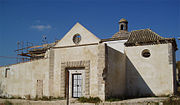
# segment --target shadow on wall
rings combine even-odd
[[[3,86],[1,81],[0,83],[0,95],[1,97],[4,96],[4,95],[5,91],[4,93],[5,88],[4,84]]]
[[[125,94],[126,83],[125,66],[125,55],[119,51],[118,51],[115,49],[108,46],[106,48],[106,61],[107,59],[106,64],[106,69],[107,67],[106,76],[106,80],[105,85],[106,83],[105,87],[106,99],[111,98],[123,98]]]
[[[176,64],[177,76],[177,87],[177,91],[180,92],[180,88],[179,89],[178,87],[180,87],[180,65],[180,61],[177,61]]]
[[[1,81],[0,84],[0,96],[3,94],[2,85]]]
[[[126,86],[127,86],[126,88],[127,98],[135,98],[144,97],[155,96],[155,95],[149,87],[147,83],[144,80],[141,75],[135,67],[128,57],[126,57]]]

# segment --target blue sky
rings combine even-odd
[[[119,19],[124,18],[129,21],[129,31],[141,29],[149,28],[158,34],[164,37],[180,37],[180,0],[0,0],[0,56],[9,56],[16,57],[17,42],[20,41],[28,42],[32,42],[36,44],[41,44],[43,35],[47,35],[47,41],[50,43],[57,39],[61,39],[72,27],[76,22],[80,22],[84,26],[98,37],[102,39],[109,38],[118,31],[118,23]],[[0,58],[0,65],[16,63],[16,59],[12,58]],[[177,60],[180,60],[180,51],[178,50],[176,54],[177,56]],[[178,47],[180,50],[180,41],[177,40]]]

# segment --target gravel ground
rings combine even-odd
[[[180,102],[180,98],[174,98],[170,100],[170,98],[166,97],[151,97],[149,98],[144,98],[130,99],[121,101],[109,102],[103,102],[98,104],[88,103],[78,103],[78,102],[73,100],[69,105],[180,105],[180,103],[177,102]],[[14,105],[66,105],[66,100],[62,100],[48,101],[36,101],[30,100],[14,99],[0,99],[0,105],[5,105],[2,103],[6,101],[6,100],[10,101]]]

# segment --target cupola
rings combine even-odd
[[[122,18],[123,19],[120,19],[118,23],[119,23],[119,31],[112,36],[112,38],[119,38],[124,39],[128,39],[128,38],[130,34],[130,32],[128,32],[128,21],[126,19]]]
[[[119,25],[119,32],[123,32],[126,31],[127,33],[128,29],[128,21],[126,19],[122,18],[121,20],[120,18]]]

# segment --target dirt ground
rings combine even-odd
[[[79,102],[72,100],[74,101],[70,101],[72,102],[68,104],[71,105],[180,105],[180,97],[175,97],[171,98],[167,97],[152,97],[148,98],[144,98],[130,99],[121,101],[107,102],[106,101],[104,102],[94,104],[96,103],[77,103]],[[66,102],[67,104],[66,100],[62,100],[46,101],[36,101],[30,100],[14,99],[0,99],[0,105],[67,105]],[[8,103],[6,102],[10,102],[10,104],[7,104]],[[5,104],[3,103],[7,103]]]

